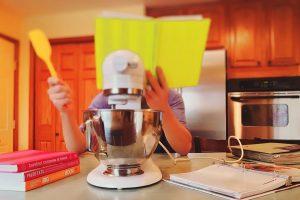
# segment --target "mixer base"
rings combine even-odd
[[[121,189],[132,188],[141,187],[153,184],[160,181],[162,178],[162,174],[160,170],[154,163],[150,157],[141,167],[141,168],[144,172],[143,174],[130,176],[119,176],[105,175],[104,173],[106,169],[106,167],[102,165],[100,165],[87,175],[87,182],[92,185],[103,188],[117,189]]]

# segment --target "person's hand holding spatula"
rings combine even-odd
[[[73,109],[72,102],[71,90],[69,86],[61,80],[55,77],[49,77],[48,80],[49,87],[48,92],[49,97],[52,102],[57,109],[62,114]]]
[[[50,99],[59,111],[61,115],[63,134],[66,146],[69,151],[78,152],[84,152],[86,144],[85,143],[85,138],[83,134],[79,130],[78,125],[76,121],[72,104],[71,91],[67,84],[58,78],[57,79],[57,74],[53,65],[51,61],[51,47],[49,42],[45,34],[40,30],[34,30],[29,33],[29,37],[32,43],[34,49],[38,57],[42,59],[46,64],[49,70],[51,75],[48,79],[49,87],[48,94]]]
[[[36,53],[38,57],[44,61],[50,73],[51,77],[48,78],[49,87],[48,94],[50,99],[58,110],[61,112],[64,112],[71,109],[71,104],[72,100],[71,95],[71,91],[68,85],[62,81],[62,80],[57,77],[57,73],[51,61],[51,56],[52,50],[48,39],[44,33],[44,32],[38,29],[36,29],[29,32],[29,38]]]

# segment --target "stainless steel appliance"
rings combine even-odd
[[[104,173],[109,175],[120,176],[129,176],[142,174],[144,173],[142,166],[152,154],[157,147],[161,132],[161,112],[149,109],[134,110],[116,109],[100,109],[98,110],[86,110],[84,113],[85,133],[87,144],[87,149],[90,151],[95,153],[97,159],[101,160],[101,164],[105,166]]]
[[[300,140],[300,77],[288,77],[284,78],[271,78],[249,79],[244,79],[228,80],[228,135],[235,135],[243,139],[252,139],[256,138],[265,139],[292,140]]]
[[[118,50],[110,53],[106,56],[102,65],[103,79],[103,94],[108,97],[108,103],[112,109],[94,110],[89,110],[84,112],[84,119],[87,148],[89,151],[94,152],[100,162],[98,167],[91,171],[87,177],[87,182],[98,187],[119,189],[141,187],[156,183],[162,179],[162,174],[160,170],[151,159],[151,155],[157,147],[161,132],[161,112],[149,109],[141,109],[141,102],[144,84],[144,69],[143,62],[137,54],[128,50]]]
[[[203,59],[203,63],[200,77],[199,81],[199,85],[195,87],[187,87],[181,89],[182,95],[184,101],[187,121],[187,125],[188,129],[192,132],[193,136],[199,136],[202,138],[224,140],[226,139],[226,51],[223,49],[216,50],[211,50],[205,51]]]

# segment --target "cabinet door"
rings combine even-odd
[[[14,76],[16,64],[15,59],[15,44],[5,39],[0,36],[0,89],[1,93],[0,98],[0,153],[12,152],[14,144],[13,142],[14,134],[14,106],[18,106],[14,104],[14,91],[15,85],[14,87],[15,78]]]
[[[94,43],[93,42],[89,43],[81,44],[80,46],[79,79],[79,94],[78,99],[79,101],[78,118],[81,124],[82,123],[83,115],[84,110],[86,110],[94,98],[94,97],[101,91],[97,90],[96,83],[96,71],[95,64],[94,47]]]
[[[296,66],[298,65],[296,53],[297,53],[297,46],[299,49],[299,44],[296,43],[297,37],[299,37],[299,32],[296,31],[297,26],[300,26],[299,20],[299,16],[297,16],[297,8],[299,11],[299,7],[292,1],[273,1],[273,3],[268,5],[268,10],[267,14],[269,33],[268,58],[268,66]]]
[[[156,17],[168,16],[177,15],[183,15],[185,10],[180,7],[147,7],[146,10],[146,15],[157,18]]]
[[[82,113],[88,106],[92,100],[99,92],[96,88],[96,82],[94,50],[94,45],[93,41],[88,43],[60,44],[52,46],[52,60],[60,78],[62,78],[70,87],[72,91],[73,102],[75,118],[78,125],[82,122]],[[50,75],[43,61],[37,58],[35,62],[36,68],[36,75],[35,79],[36,83],[35,110],[35,148],[38,149],[48,151],[65,151],[66,149],[62,131],[61,118],[59,113],[50,101],[47,94],[48,86],[47,79]]]
[[[211,25],[207,42],[207,48],[209,49],[213,49],[220,48],[224,47],[224,29],[225,23],[224,8],[223,4],[217,3],[219,4],[211,3],[209,4],[201,4],[180,6],[168,7],[164,7],[155,8],[157,7],[150,8],[146,8],[146,13],[148,16],[157,17],[165,16],[170,15],[201,15],[205,18],[210,18],[211,20]]]
[[[66,44],[64,45],[58,45],[55,51],[56,60],[55,61],[55,66],[57,66],[59,76],[63,79],[63,81],[67,83],[70,88],[72,92],[71,94],[72,96],[74,113],[78,113],[78,79],[79,63],[79,59],[80,53],[78,48],[79,44]],[[61,123],[61,119],[60,115],[58,111],[56,111],[56,117],[55,146],[56,146],[55,150],[58,151],[64,151],[66,150]],[[77,115],[75,115],[75,119],[78,125],[79,121]]]
[[[187,7],[187,8],[183,9],[183,14],[192,15],[200,14],[201,15],[205,18],[207,18],[211,19],[211,24],[207,42],[207,49],[212,49],[221,48],[225,46],[224,44],[225,26],[225,21],[224,8],[223,4],[217,3],[219,4],[206,4]]]
[[[36,56],[34,61],[35,69],[35,105],[34,112],[35,110],[34,134],[35,138],[34,139],[35,149],[46,151],[55,151],[55,123],[56,121],[55,116],[56,110],[51,102],[48,97],[47,91],[49,87],[48,86],[47,80],[50,74],[44,62]],[[52,57],[52,61],[55,56],[53,52]],[[52,50],[55,52],[55,49]]]
[[[229,62],[229,67],[258,67],[262,65],[263,53],[263,32],[262,30],[264,17],[263,16],[262,5],[258,2],[252,2],[250,3],[240,3],[234,4],[229,6],[229,13],[230,35]]]

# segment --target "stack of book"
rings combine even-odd
[[[46,152],[35,150],[28,150],[24,151],[20,151],[11,153],[1,154],[0,157],[0,190],[28,191],[45,185],[70,176],[76,174],[80,172],[79,159],[76,153],[70,152]]]
[[[244,158],[246,159],[255,160],[263,162],[272,163],[278,165],[287,165],[296,167],[300,165],[300,145],[298,144],[273,143],[259,143],[261,144],[257,144],[243,145],[244,153]],[[239,157],[241,153],[240,146],[233,146],[232,149],[232,154],[235,156]]]

